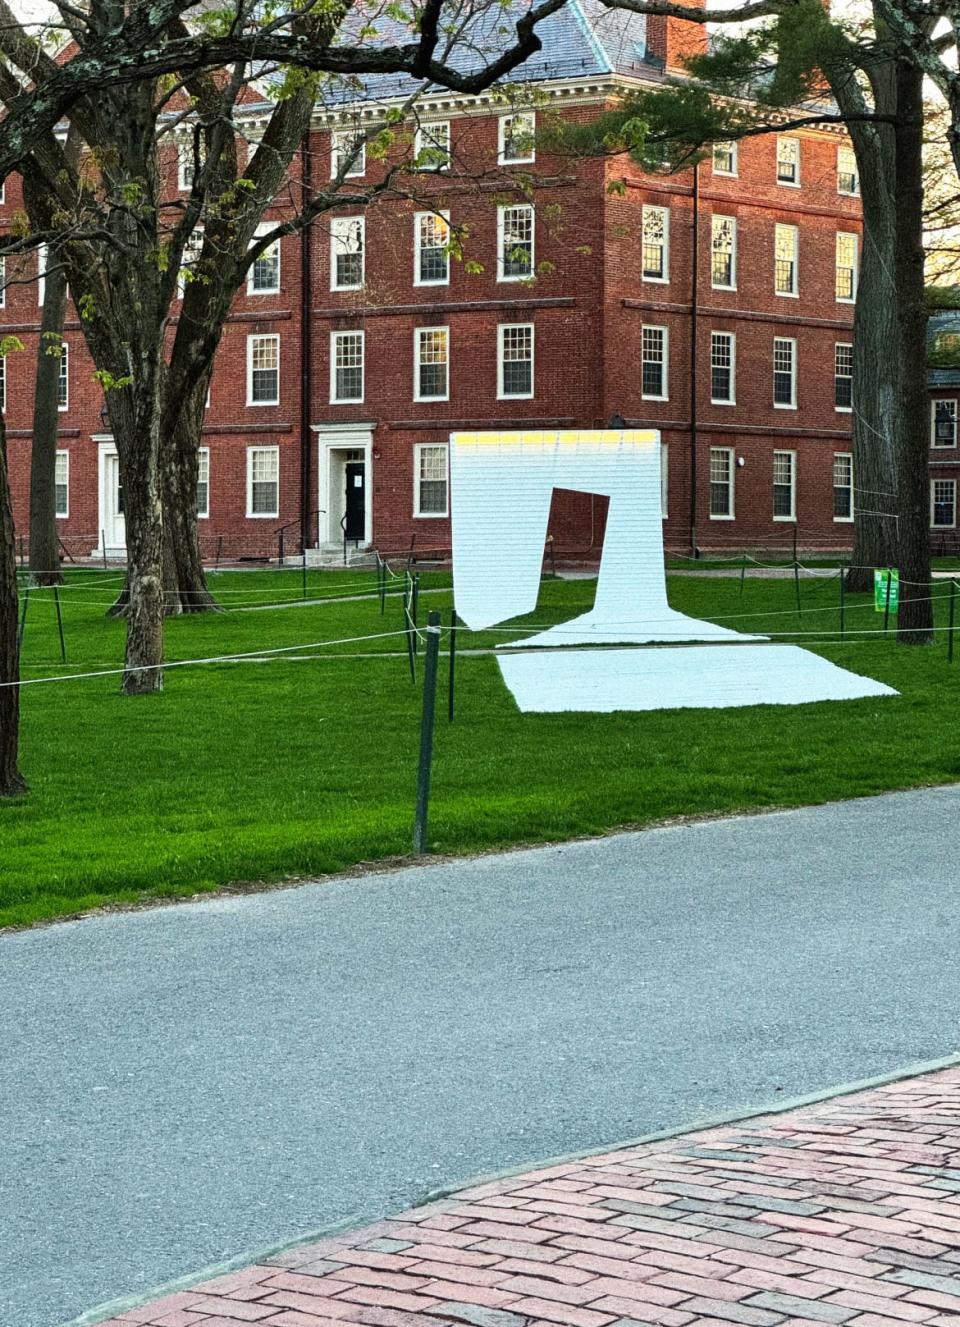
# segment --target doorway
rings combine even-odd
[[[100,555],[123,557],[126,552],[126,539],[123,489],[117,452],[112,445],[100,443],[99,524],[100,546],[98,550]]]

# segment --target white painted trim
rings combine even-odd
[[[776,297],[799,299],[799,268],[800,246],[800,231],[799,226],[791,223],[784,223],[776,222],[774,230],[774,293]],[[778,260],[777,255],[777,233],[781,230],[790,230],[793,234],[793,285],[791,290],[783,291],[777,289],[777,278],[776,265]]]
[[[708,516],[711,521],[735,521],[736,465],[735,449],[731,447],[709,447],[708,452]],[[711,465],[712,452],[725,452],[729,458],[729,476],[727,484],[729,498],[730,510],[728,514],[715,514],[709,510],[711,503],[711,488],[713,483]]]
[[[280,335],[276,333],[252,333],[247,336],[246,406],[252,408],[278,405],[280,401]],[[275,398],[268,400],[261,400],[253,401],[252,396],[253,374],[253,347],[255,342],[268,340],[276,341],[277,351],[277,389]]]
[[[257,520],[275,520],[279,518],[280,498],[280,449],[278,445],[266,444],[268,445],[252,444],[246,447],[246,518]],[[276,501],[274,510],[267,512],[254,512],[252,508],[253,486],[253,456],[255,452],[272,452],[276,459]]]
[[[722,329],[710,329],[710,368],[711,404],[719,406],[736,406],[736,334]],[[731,396],[725,399],[713,397],[713,336],[727,336],[730,340],[730,376]]]
[[[536,232],[536,212],[534,206],[528,203],[511,203],[497,205],[497,242],[496,279],[498,283],[512,283],[532,280],[536,270],[535,244]],[[513,210],[523,209],[529,211],[531,219],[530,232],[530,272],[514,275],[504,275],[504,222],[505,214],[508,209]]]
[[[104,557],[117,557],[126,555],[126,544],[111,543],[106,536],[107,486],[107,460],[119,456],[112,434],[92,435],[98,447],[98,512],[97,547],[91,552],[91,556]]]
[[[641,222],[640,267],[641,282],[645,284],[659,284],[668,285],[670,281],[670,206],[651,204],[641,204]],[[663,214],[663,235],[662,258],[663,276],[647,276],[643,268],[643,251],[645,246],[644,223],[645,214],[656,212]]]
[[[931,399],[930,406],[930,449],[939,451],[955,449],[957,445],[958,421],[958,415],[960,415],[957,398],[953,397],[936,397]],[[948,404],[953,406],[953,442],[948,444],[940,444],[936,442],[936,408],[938,404]]]
[[[859,236],[857,232],[837,231],[836,235],[835,250],[835,284],[839,266],[838,258],[839,242],[842,237],[852,238],[854,242],[853,251],[852,280],[852,295],[848,297],[835,296],[835,302],[850,305],[855,305],[859,282],[859,259],[860,247]]]
[[[205,455],[207,459],[207,499],[206,510],[201,512],[198,505],[197,519],[209,519],[210,511],[210,447],[198,447],[198,456],[201,458]],[[199,482],[199,463],[198,465],[198,484]]]
[[[511,111],[500,116],[498,122],[498,165],[531,164],[535,162],[536,156],[535,144],[528,150],[528,155],[513,157],[506,157],[506,128],[509,121],[522,118],[532,122],[529,132],[531,136],[536,132],[536,111],[527,109]]]
[[[772,514],[772,520],[776,523],[796,523],[797,491],[797,454],[796,450],[778,448],[773,451],[773,476],[772,483],[776,484],[776,459],[778,455],[789,456],[791,460],[790,465],[790,495],[791,509],[789,514],[781,515]]]
[[[415,287],[431,287],[448,286],[450,282],[450,255],[448,250],[447,257],[446,276],[438,280],[425,280],[420,277],[421,264],[420,259],[421,252],[420,235],[421,222],[423,218],[432,216],[442,218],[447,224],[449,238],[450,218],[450,209],[438,209],[434,211],[422,211],[414,213],[414,230],[413,234],[414,254],[414,279],[413,283]]]
[[[725,140],[724,142],[713,144],[714,152],[711,156],[711,162],[712,174],[720,178],[738,178],[739,154],[739,143],[735,140]],[[729,171],[717,169],[715,162],[715,148],[729,146],[732,150],[733,164],[733,169]]]
[[[848,452],[839,452],[833,453],[833,461],[842,456],[848,458],[850,462],[850,508],[851,514],[848,516],[833,516],[833,523],[841,523],[852,524],[854,520],[855,505],[854,500],[853,469],[853,463],[852,451]],[[834,492],[839,487],[834,481],[831,486]]]
[[[710,256],[711,289],[736,292],[737,288],[737,268],[738,230],[737,217],[723,213],[713,213],[711,217]],[[713,275],[714,237],[714,228],[713,223],[718,220],[732,222],[731,277],[731,283],[727,285],[715,282]]]
[[[68,519],[70,512],[70,502],[69,498],[70,488],[70,454],[69,449],[63,449],[57,448],[55,455],[55,465],[61,456],[65,458],[66,466],[66,480],[64,486],[66,490],[66,510],[61,512],[56,510],[56,489],[57,485],[56,474],[56,467],[54,476],[55,502],[55,520]]]
[[[428,142],[424,142],[425,130],[429,134],[430,129],[436,129],[442,126],[446,126],[446,159],[444,163],[416,165],[414,169],[424,173],[436,174],[449,172],[452,160],[452,144],[451,123],[449,118],[433,120],[424,120],[418,126],[415,132],[414,145],[414,161],[423,153],[431,151],[440,151],[431,136]]]
[[[801,184],[801,169],[802,155],[801,140],[796,134],[777,135],[776,146],[775,177],[775,182],[778,186],[799,188]],[[784,180],[779,177],[780,154],[780,142],[791,140],[797,142],[796,167],[796,178],[792,180]]]
[[[641,372],[640,376],[641,396],[642,400],[669,401],[669,326],[644,322],[641,326],[641,359],[640,364]],[[662,376],[662,394],[651,394],[643,391],[643,368],[644,362],[643,335],[646,330],[662,332],[662,358],[661,362]]]
[[[414,490],[413,517],[417,519],[444,519],[448,517],[450,512],[450,448],[448,443],[419,443],[414,445],[413,472],[413,486]],[[445,509],[441,512],[424,512],[420,510],[420,485],[421,481],[420,470],[420,460],[422,452],[427,448],[443,448],[446,460],[446,498]]]
[[[497,400],[533,399],[535,391],[536,338],[535,325],[531,323],[502,323],[497,326]],[[530,363],[531,369],[530,373],[531,389],[528,393],[508,393],[504,391],[504,359],[503,355],[504,335],[505,331],[519,328],[528,328],[530,332],[530,346],[531,352]]]
[[[281,241],[279,238],[264,251],[260,258],[264,258],[270,253],[272,249],[276,249],[277,257],[277,278],[276,285],[271,287],[257,287],[253,284],[254,280],[255,263],[251,264],[247,276],[247,295],[258,296],[280,293],[281,287],[282,252]],[[275,229],[277,223],[271,222],[266,222],[258,225],[254,234],[254,239],[258,239]]]
[[[771,382],[772,396],[775,396],[775,376],[777,372],[776,363],[776,343],[780,341],[789,343],[792,347],[791,364],[791,399],[790,403],[772,400],[773,408],[785,410],[796,410],[798,395],[798,361],[797,338],[774,336],[773,341],[772,378]]]
[[[450,393],[451,359],[451,344],[450,327],[446,325],[413,328],[413,398],[415,402],[445,402],[449,400]],[[445,347],[446,351],[445,368],[446,391],[441,395],[423,396],[420,392],[420,374],[421,362],[420,355],[421,337],[424,332],[445,332]]]
[[[376,426],[373,422],[349,422],[341,424],[315,424],[310,427],[317,434],[318,452],[318,516],[317,547],[342,544],[342,538],[337,511],[333,504],[331,477],[335,453],[345,451],[362,451],[365,468],[365,535],[362,547],[371,547],[373,539],[373,431]]]
[[[58,412],[68,412],[70,395],[69,382],[69,344],[64,339],[61,343],[61,355],[58,365],[58,385],[57,389],[58,399]],[[65,382],[66,387],[65,400],[62,404],[59,399],[59,392],[61,376]],[[63,366],[67,367],[66,372],[62,373]]]
[[[363,289],[365,282],[365,265],[366,251],[365,218],[359,215],[349,215],[331,219],[329,234],[329,275],[331,291],[354,291]],[[338,246],[341,242],[339,234],[353,224],[359,225],[361,250],[360,279],[359,283],[337,284],[337,266]]]
[[[950,477],[935,477],[930,479],[930,503],[929,516],[931,529],[942,530],[956,528],[956,480]],[[953,485],[953,518],[949,524],[935,524],[933,519],[934,513],[934,498],[935,490],[934,485],[938,483],[949,483]]]
[[[365,370],[366,366],[365,343],[365,331],[360,329],[343,329],[329,333],[329,404],[363,404],[365,395]],[[336,394],[336,345],[339,338],[348,336],[359,336],[361,347],[361,391],[358,397],[339,398]]]

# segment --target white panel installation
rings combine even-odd
[[[523,712],[640,710],[800,703],[897,694],[889,687],[849,672],[795,646],[750,645],[766,637],[746,635],[674,612],[667,604],[660,504],[660,433],[635,429],[549,432],[462,433],[451,435],[451,485],[455,605],[460,618],[473,629],[488,628],[536,609],[553,490],[566,489],[609,496],[610,503],[593,610],[559,626],[504,643],[514,651],[498,660],[504,679]],[[586,644],[661,645],[620,651],[570,648]],[[662,648],[683,641],[710,642],[692,647]]]
[[[577,650],[542,653],[512,654],[499,660],[502,675],[522,712],[594,711],[603,712],[685,708],[720,708],[767,704],[789,704],[898,694],[888,686],[845,670],[797,646],[749,644],[640,649]]]

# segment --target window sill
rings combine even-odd
[[[835,413],[839,413],[852,414],[852,407],[845,407],[835,406]]]
[[[498,393],[496,400],[501,401],[528,400],[534,399],[534,392],[519,394],[508,394]]]
[[[275,520],[279,519],[279,512],[269,513],[255,513],[247,512],[246,519],[255,520]]]
[[[670,280],[669,276],[665,277],[657,277],[641,274],[641,282],[644,284],[653,284],[668,285],[670,284]]]
[[[661,396],[657,396],[642,394],[641,399],[645,401],[662,402],[669,402],[669,397],[665,395]]]
[[[711,513],[708,518],[712,521],[731,521],[735,520],[735,515],[731,513],[727,515],[716,515]]]
[[[773,515],[771,520],[775,523],[784,524],[796,524],[796,515],[788,516],[781,516]]]
[[[773,409],[795,411],[797,408],[796,404],[777,403],[773,402]]]
[[[776,184],[781,187],[800,188],[801,185],[799,180],[789,180],[778,178],[776,180]]]
[[[280,403],[279,398],[267,401],[251,401],[249,399],[246,403],[247,408],[277,407]]]
[[[414,396],[413,400],[415,404],[423,404],[448,403],[450,399],[448,394],[443,396],[425,397]]]
[[[735,407],[737,403],[735,400],[719,400],[711,398],[710,404],[714,406],[729,407]]]
[[[799,299],[799,291],[777,291],[776,289],[774,293],[776,297]]]
[[[854,524],[854,516],[846,517],[841,517],[833,516],[833,523]]]
[[[436,519],[447,519],[449,515],[448,511],[440,513],[423,513],[415,511],[413,514],[413,518],[418,520],[425,519],[429,520]]]

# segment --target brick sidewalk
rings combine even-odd
[[[791,1111],[572,1161],[461,1191],[453,1198],[277,1256],[110,1319],[110,1327],[237,1327],[240,1322],[272,1327],[442,1327],[641,1327],[646,1323],[672,1327],[813,1327],[823,1323],[870,1327],[960,1325],[960,1067]]]

